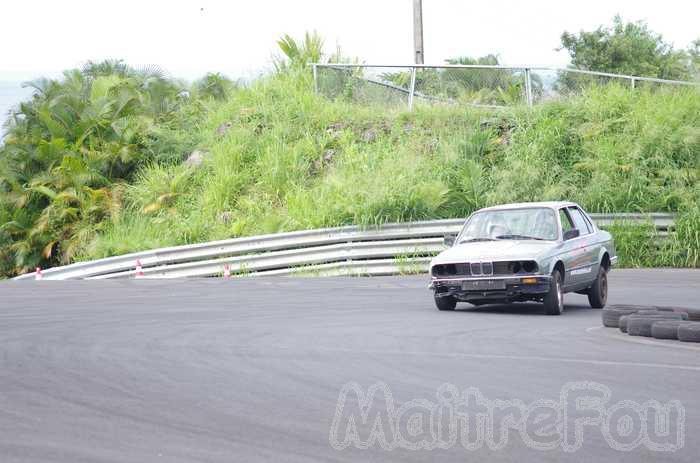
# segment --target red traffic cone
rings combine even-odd
[[[224,265],[224,270],[223,275],[224,279],[230,279],[231,275],[230,269],[230,265],[229,264],[225,264],[227,265]]]
[[[144,272],[143,271],[141,262],[137,259],[136,263],[135,274],[135,278],[140,278],[145,276]]]
[[[42,280],[43,278],[43,274],[40,267],[36,267],[35,272],[35,280]]]

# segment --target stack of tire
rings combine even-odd
[[[614,305],[602,310],[602,320],[604,327],[617,328],[622,332],[634,336],[652,337],[658,339],[664,339],[679,340],[685,342],[700,342],[700,310],[687,308],[648,306]]]

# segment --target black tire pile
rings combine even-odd
[[[614,305],[602,310],[602,322],[605,327],[619,328],[621,332],[634,336],[652,337],[658,339],[668,339],[686,342],[700,342],[700,309],[671,307],[619,305]]]

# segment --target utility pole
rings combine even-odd
[[[415,64],[424,64],[423,32],[422,9],[422,0],[413,0],[414,26],[414,40],[415,60]]]

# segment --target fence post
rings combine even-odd
[[[411,72],[411,76],[409,93],[408,100],[408,107],[412,112],[413,107],[413,103],[415,91],[416,69],[416,67],[412,67]]]
[[[631,83],[631,88],[634,89],[635,89],[635,79],[633,78],[630,79]]]
[[[317,64],[315,63],[312,64],[312,69],[314,84],[314,89],[315,93],[318,93],[318,83],[317,68]]]
[[[532,80],[531,76],[531,72],[530,68],[525,68],[525,86],[527,103],[528,107],[532,108],[533,106]]]

